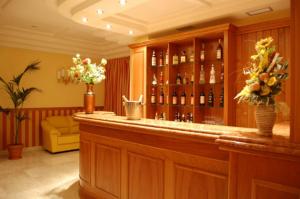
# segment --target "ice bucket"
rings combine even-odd
[[[142,105],[143,107],[142,99],[142,95],[138,101],[129,101],[125,96],[121,96],[123,97],[123,104],[125,108],[125,110],[126,116],[128,120],[140,120],[142,115]]]

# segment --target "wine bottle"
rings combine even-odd
[[[189,123],[190,121],[190,113],[187,113],[186,118],[186,122]]]
[[[174,121],[177,122],[178,122],[179,118],[178,117],[178,112],[176,112],[174,117]]]
[[[169,95],[166,95],[165,101],[165,105],[166,103],[168,106],[169,102]]]
[[[201,90],[200,97],[200,106],[205,106],[205,93],[202,91]]]
[[[186,53],[187,52],[183,51],[181,53],[180,59],[180,63],[186,63]]]
[[[205,84],[205,76],[204,65],[201,65],[200,73],[200,77],[199,82],[201,84]]]
[[[172,103],[173,105],[177,105],[177,94],[175,88],[172,95]]]
[[[184,114],[184,112],[181,116],[181,122],[186,122],[186,118]]]
[[[182,79],[179,73],[178,73],[176,77],[176,84],[179,85],[181,84],[181,81]]]
[[[193,120],[193,113],[190,113],[190,118],[189,120],[192,124]]]
[[[159,120],[163,120],[163,116],[164,118],[163,113],[164,112],[160,113],[160,115]]]
[[[222,56],[223,51],[221,43],[221,39],[219,39],[218,42],[218,46],[216,52],[216,56],[217,60],[221,60],[223,56],[223,54]]]
[[[159,57],[159,66],[162,67],[163,65],[163,52],[161,50]]]
[[[219,106],[222,107],[224,107],[224,89],[222,86],[220,97],[220,102]]]
[[[153,74],[152,85],[156,86],[154,85],[157,85],[157,79],[155,73]]]
[[[169,53],[168,49],[167,49],[165,57],[165,64],[168,65],[169,63]]]
[[[166,114],[167,113],[163,112],[163,120],[166,120]]]
[[[173,56],[172,61],[174,62],[171,64],[176,65],[178,65],[179,61],[178,63],[179,59],[178,61],[178,55],[175,53]]]
[[[163,88],[161,88],[159,98],[159,103],[162,104],[164,103],[164,95]]]
[[[194,61],[194,53],[193,51],[189,58],[189,62],[193,63]]]
[[[213,107],[214,105],[214,94],[212,88],[211,88],[209,92],[208,99],[208,105],[209,107]]]
[[[154,119],[156,120],[160,119],[158,117],[158,113],[156,111]]]
[[[154,67],[157,65],[156,54],[155,55],[155,50],[153,50],[152,53],[151,65]]]
[[[194,82],[194,74],[191,74],[191,78],[190,81],[192,85]]]
[[[181,105],[185,105],[186,103],[186,94],[184,90],[181,95],[180,100]]]
[[[221,68],[220,81],[223,82],[224,82],[224,64],[222,61]]]
[[[195,94],[191,93],[190,100],[190,105],[194,105],[194,95]]]
[[[204,62],[205,58],[205,51],[204,47],[205,49],[205,45],[206,44],[202,43],[202,48],[200,52],[200,61],[203,62]]]
[[[187,76],[185,71],[184,76],[182,80],[182,82],[185,86],[187,83]]]
[[[212,64],[210,74],[210,78],[209,83],[211,84],[215,84],[216,83],[215,72],[214,64]]]
[[[151,99],[151,103],[154,104],[156,103],[156,99],[155,90],[156,89],[152,88]]]
[[[159,81],[160,85],[163,85],[163,72],[160,72],[160,77]]]

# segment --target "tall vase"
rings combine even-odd
[[[265,105],[258,105],[256,108],[256,124],[258,129],[258,133],[261,135],[266,136],[272,136],[272,131],[276,120],[276,116],[275,107],[272,105],[267,106]]]
[[[95,110],[95,94],[93,88],[94,88],[94,84],[86,84],[87,89],[85,94],[84,95],[84,103],[85,113],[88,114],[92,114]]]

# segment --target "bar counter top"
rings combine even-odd
[[[150,119],[132,120],[128,120],[123,116],[117,116],[110,112],[99,111],[92,114],[86,114],[82,112],[78,112],[73,115],[74,119],[82,123],[91,123],[97,126],[104,126],[112,128],[127,129],[145,134],[154,134],[162,136],[169,137],[198,140],[201,142],[213,142],[220,145],[222,147],[231,147],[241,149],[276,153],[295,156],[300,156],[300,144],[290,143],[289,138],[289,123],[283,123],[275,125],[272,137],[265,137],[257,134],[257,129],[253,128],[247,128],[228,126],[193,123],[187,123],[168,121]]]

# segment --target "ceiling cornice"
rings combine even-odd
[[[122,46],[115,44],[110,44],[106,42],[94,42],[81,39],[58,37],[54,34],[50,33],[41,32],[33,30],[14,27],[8,26],[2,26],[0,29],[0,46],[29,49],[34,50],[67,54],[73,55],[79,53],[85,56],[95,57],[116,58],[114,57],[129,56],[129,49],[126,45]]]

